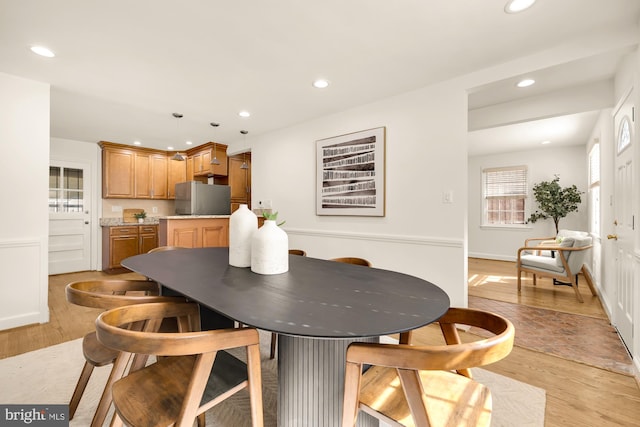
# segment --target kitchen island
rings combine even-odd
[[[229,243],[229,221],[230,215],[176,215],[172,216],[160,217],[158,229],[159,246],[176,246],[188,248],[217,247],[228,247]]]

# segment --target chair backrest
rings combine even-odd
[[[173,250],[184,249],[184,248],[176,246],[159,246],[148,251],[147,253],[151,253],[165,251]]]
[[[159,285],[155,282],[147,280],[91,280],[89,281],[79,281],[70,283],[65,287],[66,298],[69,302],[81,306],[106,309],[135,304],[166,301],[184,301],[183,297],[173,297],[161,296]]]
[[[570,270],[573,274],[579,272],[583,265],[587,254],[587,250],[583,250],[581,251],[563,251],[566,260]],[[560,247],[573,248],[580,248],[590,246],[592,243],[592,238],[588,235],[586,236],[564,237],[560,243]],[[559,267],[564,267],[561,257],[557,255],[556,260],[556,265]]]
[[[288,253],[292,255],[305,256],[306,256],[306,252],[304,250],[296,249],[289,249]]]
[[[352,343],[347,352],[347,361],[355,361],[367,364],[389,366],[403,369],[426,370],[455,370],[459,371],[496,362],[509,354],[512,350],[514,337],[514,328],[512,323],[502,316],[492,313],[480,310],[461,308],[450,308],[438,321],[447,345],[425,346],[356,343]],[[455,325],[465,325],[479,328],[492,333],[491,337],[463,344]],[[465,377],[470,375],[465,372]]]
[[[373,265],[367,260],[362,258],[354,257],[341,257],[339,258],[334,258],[329,260],[332,261],[346,263],[370,267]]]
[[[117,416],[130,426],[151,425],[168,425],[191,426],[198,415],[198,425],[204,425],[204,418],[199,417],[204,411],[245,387],[249,388],[252,423],[254,427],[263,427],[263,410],[261,392],[262,384],[260,366],[259,335],[255,328],[238,328],[200,331],[199,307],[196,303],[180,302],[164,302],[121,306],[102,313],[96,321],[96,335],[101,343],[126,355],[130,354],[163,356],[156,363],[130,370],[130,374],[113,384],[112,391]],[[245,346],[247,357],[246,365],[221,350]],[[177,320],[178,332],[164,334],[160,329],[160,324],[171,319]],[[115,365],[126,364],[125,357],[119,357]],[[138,325],[135,330],[122,325]]]

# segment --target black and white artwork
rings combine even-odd
[[[385,127],[372,129],[316,141],[317,159],[317,194],[316,211],[317,215],[383,216],[385,212],[385,182],[384,178],[385,154]]]

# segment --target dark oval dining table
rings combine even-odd
[[[248,268],[233,267],[228,264],[228,248],[200,248],[157,252],[126,258],[121,265],[156,281],[164,287],[184,295],[222,318],[280,334],[278,346],[278,425],[290,427],[339,426],[341,421],[346,346],[355,341],[377,342],[380,336],[412,330],[432,323],[446,312],[450,304],[449,296],[439,287],[425,280],[402,273],[301,256],[289,255],[289,272],[275,275],[262,275],[254,273]],[[359,417],[359,425],[377,425],[368,417]]]

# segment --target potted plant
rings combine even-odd
[[[556,174],[554,179],[550,181],[543,181],[533,186],[533,192],[535,199],[538,204],[538,208],[535,212],[531,214],[527,221],[532,223],[549,218],[553,219],[557,235],[559,228],[559,220],[567,216],[569,213],[578,211],[578,207],[581,202],[581,195],[583,192],[579,191],[575,185],[568,187],[562,188],[559,183],[559,176]]]
[[[146,218],[146,212],[144,211],[138,213],[134,213],[134,217],[137,218],[139,223],[143,223],[145,218]]]

